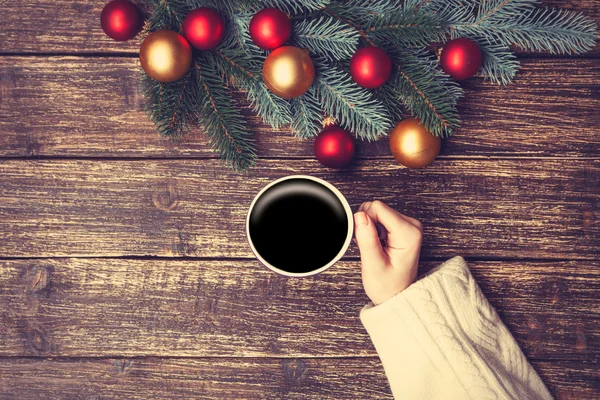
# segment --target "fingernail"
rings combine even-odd
[[[363,212],[359,212],[354,215],[355,219],[355,224],[358,225],[366,225],[368,224],[368,220],[366,214]]]

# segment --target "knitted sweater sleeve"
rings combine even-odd
[[[360,317],[373,342],[383,364],[394,398],[411,400],[426,399],[517,399],[553,399],[536,372],[528,362],[512,336],[482,293],[472,276],[463,258],[455,257],[428,273],[408,288],[380,305],[367,304],[361,311]]]

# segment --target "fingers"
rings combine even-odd
[[[359,207],[359,212],[365,212],[372,220],[381,224],[385,227],[388,232],[387,242],[389,247],[401,249],[412,247],[416,245],[420,246],[421,238],[422,224],[417,220],[413,218],[405,216],[397,212],[379,200],[364,203]]]
[[[421,231],[422,231],[422,223],[418,220],[400,213],[392,209],[395,212],[401,217]],[[372,201],[368,201],[361,204],[358,210],[359,211],[364,211],[370,207],[373,202]],[[381,203],[384,204],[385,206],[385,203]]]
[[[381,268],[387,264],[387,254],[383,251],[377,232],[374,221],[364,212],[357,212],[354,216],[356,241],[360,251],[362,265],[364,269]]]

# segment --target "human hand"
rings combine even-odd
[[[363,284],[366,294],[375,305],[380,304],[407,288],[416,280],[422,236],[422,224],[416,219],[402,215],[380,201],[364,202],[354,216],[355,228],[355,238],[360,251]],[[377,232],[375,223],[380,223],[387,231],[387,247],[382,247]]]

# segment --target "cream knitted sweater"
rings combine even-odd
[[[361,312],[360,317],[373,342],[382,362],[395,399],[409,400],[460,399],[484,400],[489,399],[552,399],[551,395],[523,354],[514,339],[487,300],[474,280],[463,258],[455,257],[428,273],[402,292],[378,306],[366,305]]]

